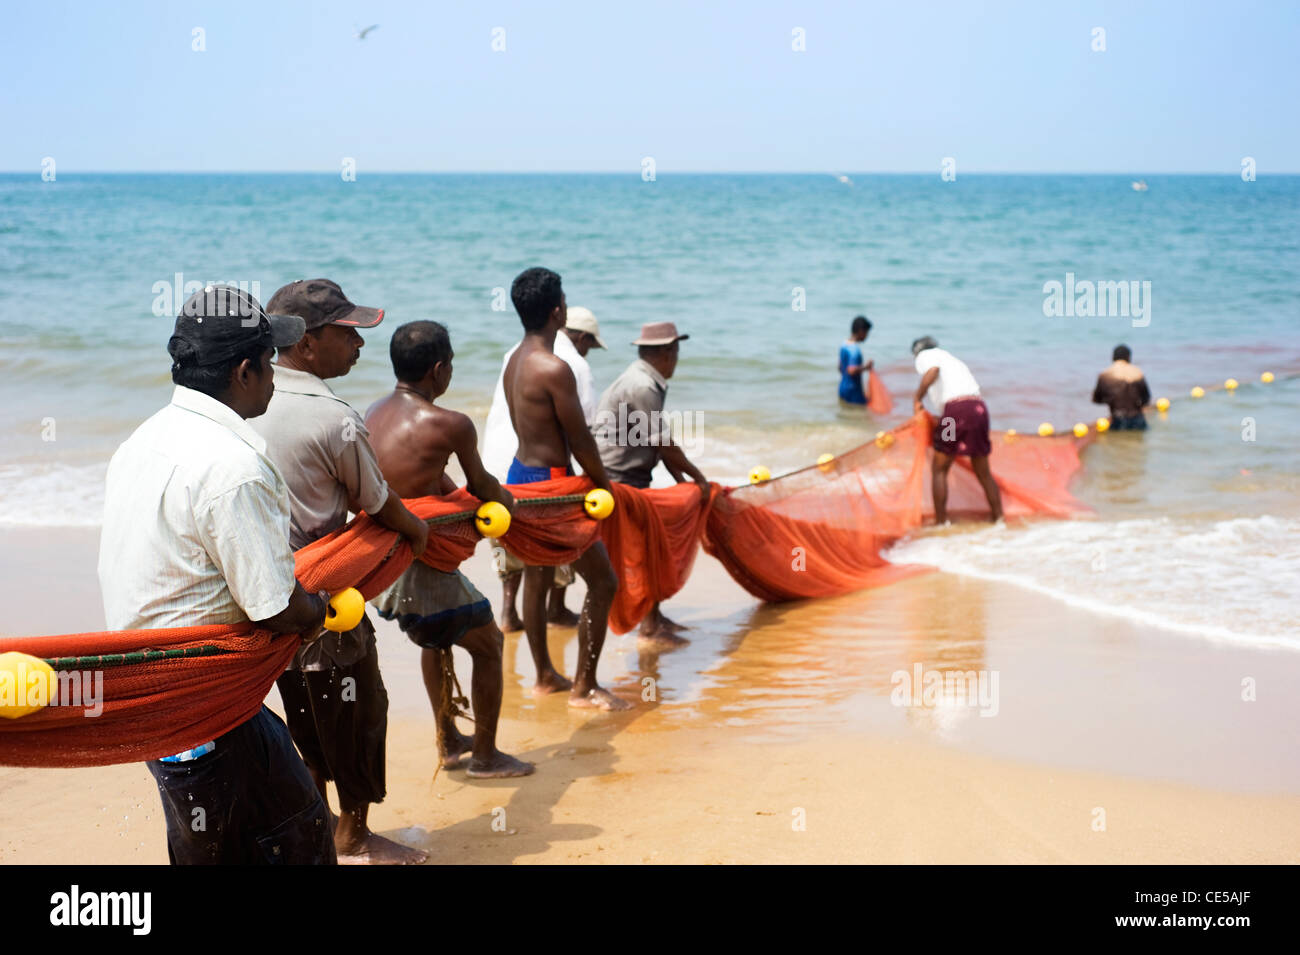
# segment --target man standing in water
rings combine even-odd
[[[118,448],[108,466],[98,571],[108,629],[131,630],[253,622],[261,629],[314,641],[322,630],[328,593],[308,594],[295,579],[288,493],[279,471],[265,453],[265,442],[246,422],[265,413],[274,389],[270,360],[274,347],[289,347],[304,334],[302,318],[266,314],[256,299],[235,287],[211,285],[191,296],[182,308],[168,346],[175,389],[170,404],[148,419]],[[256,715],[214,740],[193,739],[191,749],[146,763],[161,795],[171,864],[335,864],[336,856],[328,811],[284,724],[264,704]]]
[[[873,361],[863,359],[862,344],[866,339],[872,327],[870,322],[865,316],[859,315],[852,320],[849,340],[840,347],[839,368],[841,375],[839,390],[839,400],[850,404],[863,405],[868,404],[868,398],[863,382],[863,374],[869,374],[873,367]]]
[[[947,499],[948,473],[956,456],[970,456],[972,468],[985,493],[994,523],[1003,516],[1000,492],[990,470],[988,460],[991,449],[988,409],[980,397],[979,386],[965,363],[938,346],[934,338],[926,336],[913,341],[912,351],[921,380],[914,398],[914,413],[922,412],[925,395],[933,388],[933,401],[940,414],[932,435],[933,458],[932,471],[932,491],[936,524],[947,524]]]
[[[1147,424],[1143,410],[1150,401],[1151,395],[1142,371],[1139,367],[1131,363],[1131,350],[1122,343],[1113,350],[1113,363],[1100,374],[1092,398],[1092,402],[1108,404],[1110,412],[1110,429],[1115,430],[1146,430]]]
[[[571,452],[596,486],[609,491],[609,481],[581,405],[573,370],[554,353],[554,340],[566,323],[566,302],[559,275],[545,268],[530,268],[518,275],[512,284],[511,297],[525,333],[503,374],[504,391],[519,446],[507,477],[507,484],[531,483],[571,474]],[[613,710],[629,709],[632,705],[599,686],[595,675],[618,582],[603,542],[597,541],[574,562],[573,567],[588,587],[578,627],[578,658],[574,681],[567,681],[552,665],[547,644],[546,601],[549,568],[529,567],[524,571],[524,623],[537,674],[536,695],[570,690],[569,706]]]
[[[364,511],[385,526],[404,535],[418,558],[427,541],[427,525],[409,512],[384,480],[360,415],[330,389],[324,380],[346,375],[359,358],[364,342],[357,328],[375,328],[383,319],[383,310],[353,305],[336,283],[325,279],[299,280],[278,290],[267,305],[273,313],[299,316],[307,331],[297,343],[280,349],[275,372],[275,393],[266,412],[252,424],[267,442],[267,454],[286,480],[290,504],[290,545],[297,550],[345,525],[349,510]],[[428,859],[425,852],[400,845],[369,830],[367,821],[370,804],[382,802],[386,794],[386,737],[388,698],[380,673],[373,623],[364,615],[358,627],[344,634],[329,633],[300,651],[277,681],[289,729],[325,800],[328,779],[335,783],[340,809],[334,837],[341,864],[420,864]]]
[[[444,769],[456,768],[469,755],[467,775],[473,778],[514,777],[533,773],[533,766],[497,750],[496,735],[503,690],[503,637],[493,620],[491,604],[459,570],[445,573],[417,559],[374,603],[381,616],[396,622],[420,648],[423,677],[435,717]],[[467,416],[434,404],[451,382],[453,354],[446,328],[437,322],[417,321],[396,328],[390,343],[390,355],[397,382],[393,392],[370,407],[366,416],[378,460],[391,490],[406,499],[448,493],[457,487],[444,470],[454,453],[467,479],[467,490],[482,501],[496,501],[511,510],[514,499],[480,463],[475,426]],[[473,740],[458,732],[450,703],[451,646],[466,648],[473,661],[471,697],[475,727]]]
[[[636,488],[650,488],[653,469],[661,460],[674,479],[679,483],[688,478],[697,483],[706,499],[709,492],[708,480],[674,441],[663,412],[668,383],[678,365],[679,342],[690,337],[680,334],[670,321],[643,324],[641,336],[631,344],[638,347],[638,358],[610,386],[601,396],[594,432],[598,448],[611,480]],[[657,601],[639,627],[639,643],[649,649],[672,649],[688,642],[675,632],[685,628],[666,617]]]

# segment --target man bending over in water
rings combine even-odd
[[[948,474],[955,457],[970,456],[972,469],[985,493],[993,522],[1001,521],[1003,514],[1000,492],[991,473],[988,460],[991,450],[989,415],[976,381],[966,364],[939,346],[934,338],[927,336],[914,340],[912,348],[916,369],[921,378],[914,400],[914,411],[919,414],[928,391],[940,415],[933,431],[932,493],[936,525],[947,523],[947,490]]]
[[[543,268],[529,268],[512,283],[511,298],[525,331],[522,341],[503,371],[503,385],[512,423],[518,439],[518,448],[507,477],[507,484],[531,483],[572,474],[571,451],[596,486],[610,491],[609,481],[580,402],[573,370],[553,352],[555,337],[566,324],[566,303],[559,274]],[[569,706],[622,710],[632,706],[598,685],[595,674],[618,581],[603,542],[597,541],[571,565],[588,586],[578,627],[578,658],[574,681],[568,681],[553,667],[547,645],[546,601],[554,568],[528,566],[524,572],[523,620],[538,677],[533,693],[540,695],[569,689]]]
[[[496,749],[496,732],[503,690],[502,660],[503,638],[493,619],[491,605],[459,571],[444,573],[417,559],[397,581],[374,600],[377,611],[386,619],[396,619],[407,636],[422,648],[421,661],[424,680],[437,723],[444,768],[453,768],[470,752],[467,775],[475,779],[530,775],[535,767]],[[466,476],[468,491],[483,501],[495,501],[512,510],[514,499],[483,467],[477,452],[477,435],[472,421],[465,415],[437,406],[434,402],[448,389],[452,375],[452,352],[446,328],[435,321],[418,321],[396,328],[390,343],[390,355],[397,381],[394,391],[370,407],[365,420],[379,465],[391,489],[404,499],[443,494],[456,488],[444,471],[451,454],[455,454]],[[452,713],[444,706],[443,652],[449,654],[453,644],[466,648],[473,660],[471,696],[475,726],[473,741],[458,732]]]

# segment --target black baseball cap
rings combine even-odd
[[[298,316],[267,313],[255,297],[243,290],[229,285],[209,285],[188,298],[177,317],[173,335],[169,341],[168,351],[176,359],[177,344],[183,342],[191,346],[198,358],[186,364],[208,366],[222,363],[252,347],[286,347],[298,341],[306,330],[304,320]]]
[[[309,331],[329,324],[334,324],[371,329],[383,320],[384,310],[354,305],[347,297],[338,284],[328,279],[296,280],[278,290],[272,297],[267,307],[273,313],[301,316]]]

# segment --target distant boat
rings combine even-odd
[[[1134,191],[1143,192],[1148,191],[1148,185],[1145,180],[1131,181],[1131,187]]]
[[[838,174],[833,174],[837,180],[840,183],[852,186],[853,184],[852,180],[846,175]]]

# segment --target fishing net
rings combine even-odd
[[[932,514],[929,473],[931,418],[921,413],[905,425],[830,461],[753,486],[702,489],[693,483],[646,490],[614,485],[615,512],[599,523],[581,505],[589,480],[569,477],[510,488],[518,503],[503,545],[527,564],[551,565],[571,562],[598,539],[603,539],[620,582],[610,617],[611,630],[623,633],[635,627],[654,604],[677,594],[689,575],[701,542],[745,589],[761,599],[776,601],[834,595],[882,585],[928,569],[890,564],[880,552]],[[49,706],[15,720],[0,719],[0,766],[89,766],[149,759],[181,751],[229,731],[254,715],[301,642],[295,635],[276,636],[247,624],[0,639],[0,652],[17,651],[45,659],[58,671],[102,671],[102,713],[88,718],[85,706]],[[413,560],[409,546],[398,536],[363,513],[344,527],[296,552],[296,575],[308,591],[357,588],[370,600],[394,581]],[[1068,516],[1083,508],[1067,491],[1086,439],[995,435],[991,462],[1008,516]],[[431,525],[422,561],[449,572],[470,556],[481,539],[472,517],[479,502],[462,488],[448,495],[406,501],[408,508]],[[949,474],[949,513],[956,517],[986,515],[985,496],[968,464],[959,460]]]
[[[724,490],[714,499],[707,521],[703,545],[747,591],[763,600],[776,601],[829,596],[887,584],[931,568],[890,564],[880,553],[933,514],[930,471],[932,418],[921,412],[906,424],[836,458],[766,482]],[[1068,491],[1068,483],[1080,466],[1079,449],[1084,440],[1070,435],[1050,438],[1015,436],[994,432],[990,465],[1002,494],[1007,517],[1039,515],[1065,517],[1084,508]],[[967,459],[961,458],[949,471],[948,511],[951,518],[988,517],[988,504]]]

